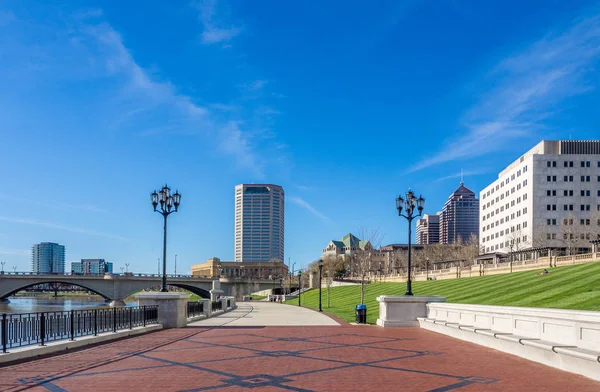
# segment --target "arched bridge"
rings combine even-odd
[[[85,275],[63,274],[0,273],[0,300],[6,300],[10,296],[31,286],[47,283],[60,283],[78,286],[95,293],[116,304],[122,304],[125,298],[137,292],[161,285],[161,279],[160,275],[129,274],[117,275],[113,274]],[[234,292],[240,293],[240,287],[252,286],[252,291],[266,290],[279,287],[280,282],[273,280],[232,281],[224,279],[218,280],[207,278],[177,275],[179,276],[167,277],[167,284],[187,290],[204,298],[210,298],[210,290],[214,288],[222,290],[224,295],[230,295]]]

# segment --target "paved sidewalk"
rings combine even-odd
[[[233,326],[334,326],[339,325],[338,323],[326,315],[307,308],[276,303],[257,301],[239,302],[236,310],[198,321],[190,324],[190,326],[218,326],[222,325]]]

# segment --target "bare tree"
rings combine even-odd
[[[529,241],[524,235],[520,225],[515,226],[511,226],[510,232],[507,230],[504,237],[505,241],[505,245],[510,251],[510,267],[512,273],[512,265],[514,260],[513,258],[514,252],[519,252],[519,251],[528,247]]]
[[[474,264],[474,261],[477,256],[479,256],[480,252],[479,238],[475,233],[471,233],[464,246],[461,253],[463,253],[459,259],[464,259],[469,266]]]
[[[552,234],[548,228],[548,225],[541,222],[538,223],[533,226],[533,233],[531,241],[532,241],[532,246],[536,248],[540,248],[547,247],[553,239]]]
[[[358,230],[359,236],[362,240],[358,247],[351,256],[352,269],[355,274],[360,277],[361,283],[361,304],[364,303],[365,289],[365,279],[373,268],[373,258],[376,253],[379,253],[379,250],[383,236],[380,233],[378,229],[370,229],[372,230],[361,228],[363,229]]]
[[[327,307],[330,308],[330,289],[335,276],[340,269],[340,263],[343,269],[343,258],[338,255],[329,255],[324,258],[323,261],[324,278],[325,280],[327,291]]]
[[[560,228],[561,237],[560,239],[565,246],[567,255],[573,255],[577,253],[576,250],[580,241],[580,237],[583,232],[576,217],[570,214],[561,220],[559,228]]]

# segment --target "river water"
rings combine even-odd
[[[10,303],[6,304],[0,303],[0,314],[5,313],[28,313],[54,311],[64,311],[88,308],[109,306],[107,301],[106,303],[102,297],[58,297],[54,298],[28,297],[9,297]],[[136,302],[127,303],[128,306],[135,306]]]

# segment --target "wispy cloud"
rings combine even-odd
[[[0,254],[8,255],[23,256],[30,256],[31,254],[31,250],[23,249],[18,249],[0,248]]]
[[[259,100],[267,80],[254,78],[247,85],[256,91],[237,91],[232,87],[239,87],[239,81],[233,77],[230,86],[238,95],[230,98],[229,102],[210,103],[210,100],[200,94],[187,94],[170,82],[157,66],[142,66],[134,57],[126,39],[109,23],[101,9],[85,9],[70,14],[50,15],[57,12],[56,8],[40,6],[55,22],[47,24],[28,19],[26,23],[10,23],[0,35],[1,54],[12,61],[0,65],[0,73],[17,86],[30,87],[32,95],[49,85],[58,86],[65,82],[81,84],[83,89],[91,88],[89,96],[94,100],[101,95],[108,98],[85,106],[91,116],[101,113],[105,114],[97,119],[99,127],[112,132],[127,131],[140,136],[151,137],[162,135],[202,138],[202,143],[214,146],[247,174],[259,180],[263,179],[268,166],[286,153],[271,146],[277,142],[262,129],[274,129],[273,118],[279,112]],[[209,1],[197,4],[210,26],[217,26],[217,7],[220,19],[226,4]],[[13,15],[5,12],[1,18],[7,21],[13,19]],[[23,43],[31,41],[36,41],[35,49]],[[49,83],[36,83],[39,81],[53,81]],[[253,93],[253,99],[244,99]],[[195,90],[190,86],[187,91]]]
[[[103,237],[125,241],[128,241],[128,239],[117,235],[95,231],[83,228],[74,227],[60,224],[33,219],[14,217],[10,217],[0,216],[0,221],[10,222],[11,223],[31,225],[49,228],[52,229],[65,230],[71,232],[85,234],[95,236]]]
[[[329,222],[331,221],[330,218],[325,215],[316,209],[311,205],[307,202],[301,198],[296,196],[290,196],[292,197],[288,197],[288,200],[295,204],[300,206],[304,208],[319,218],[324,221]]]
[[[136,105],[146,105],[146,111],[139,108],[127,111],[129,117],[146,113],[157,107],[171,112],[170,121],[160,127],[155,124],[138,133],[143,136],[150,136],[166,132],[170,134],[185,135],[199,134],[218,139],[217,144],[224,153],[234,156],[239,166],[250,172],[258,179],[264,179],[263,169],[265,162],[256,151],[256,146],[253,142],[253,133],[241,129],[244,123],[238,120],[224,119],[217,113],[233,113],[239,108],[235,105],[215,104],[204,106],[196,104],[190,96],[178,92],[176,88],[168,82],[155,80],[151,75],[136,62],[124,43],[119,33],[106,23],[102,23],[94,25],[87,25],[84,31],[103,45],[103,51],[107,68],[110,72],[126,78],[128,82],[127,87],[123,93],[129,98],[137,98]],[[254,81],[252,86],[259,89],[266,81]]]
[[[465,177],[480,175],[489,173],[491,171],[488,169],[480,169],[482,170],[478,170],[466,171],[460,172],[449,175],[435,179],[435,181],[443,181],[451,179],[455,179]]]
[[[203,31],[200,36],[202,44],[209,44],[224,43],[228,42],[242,31],[242,28],[228,23],[218,16],[218,6],[223,3],[216,0],[204,0],[194,4],[199,13],[199,19],[203,27]]]
[[[107,212],[106,210],[91,204],[76,204],[60,202],[50,202],[46,203],[33,200],[25,198],[9,196],[10,195],[0,194],[0,199],[14,201],[51,208],[66,210],[74,210],[94,212],[103,213]]]
[[[500,150],[516,140],[528,138],[537,138],[535,133],[545,127],[545,120],[553,116],[551,109],[553,105],[566,99],[586,92],[596,87],[586,76],[595,72],[595,66],[600,56],[600,13],[590,17],[576,19],[566,30],[549,34],[542,39],[529,45],[519,52],[508,57],[497,65],[488,76],[495,83],[482,94],[482,99],[465,113],[462,121],[466,132],[461,131],[460,136],[451,140],[437,153],[413,166],[408,172],[412,172],[450,161],[468,159]]]

